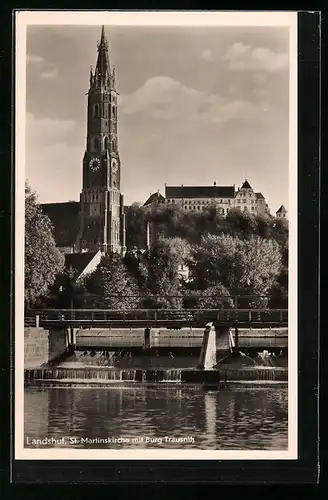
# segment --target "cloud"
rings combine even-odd
[[[58,75],[58,71],[57,67],[53,65],[50,69],[46,70],[40,74],[40,78],[45,79],[55,79]]]
[[[26,59],[27,63],[38,64],[44,62],[44,58],[41,56],[33,54],[29,54],[29,52],[26,57]]]
[[[268,80],[268,75],[264,73],[255,73],[252,78],[254,83],[259,86],[261,86],[265,84]]]
[[[67,137],[67,135],[73,131],[76,125],[75,120],[60,120],[48,118],[37,118],[31,113],[26,113],[26,125],[27,145],[40,147],[40,145],[50,142],[53,144]]]
[[[276,53],[267,48],[261,47],[253,47],[236,41],[230,48],[224,58],[229,61],[229,65],[230,69],[239,71],[246,70],[266,71],[272,73],[278,72],[288,68],[288,53]]]
[[[53,201],[64,201],[70,199],[76,199],[80,190],[79,182],[81,174],[83,153],[83,136],[81,133],[81,145],[71,142],[71,136],[77,126],[74,120],[63,120],[47,118],[38,118],[31,113],[27,113],[26,118],[26,175],[31,185],[40,195],[40,202]]]
[[[213,54],[212,50],[208,49],[206,49],[200,54],[200,58],[207,61],[212,61],[213,59]]]
[[[220,96],[196,90],[182,84],[174,79],[164,76],[157,77],[148,79],[143,86],[138,89],[132,94],[121,96],[121,112],[123,116],[129,116],[142,113],[142,116],[162,120],[187,123],[191,122],[202,123],[223,123],[232,120],[256,120],[261,117],[261,113],[257,106],[250,102],[242,100],[230,100]]]

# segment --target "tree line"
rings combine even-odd
[[[288,222],[269,216],[252,215],[233,210],[224,218],[214,208],[199,214],[186,213],[178,208],[158,206],[152,208],[133,205],[127,209],[127,251],[124,257],[117,254],[104,255],[98,267],[89,275],[77,281],[77,271],[64,269],[64,259],[55,245],[50,222],[37,204],[36,196],[27,185],[26,192],[25,286],[26,306],[71,307],[89,307],[117,309],[146,308],[178,308],[287,307],[288,283]],[[149,249],[146,243],[146,223],[151,223],[152,231],[156,232],[156,239]],[[183,269],[188,269],[188,278],[184,277]]]

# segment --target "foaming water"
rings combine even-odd
[[[171,385],[154,383],[127,385],[113,382],[110,387],[25,387],[25,447],[37,447],[31,443],[33,439],[55,438],[55,444],[39,445],[43,447],[96,448],[120,449],[125,448],[164,448],[228,450],[283,450],[287,448],[288,427],[287,422],[287,388],[255,389],[227,389],[220,391],[204,391],[198,386]],[[164,436],[185,439],[185,443],[169,442],[164,440]],[[123,437],[127,439],[122,444],[116,441]]]

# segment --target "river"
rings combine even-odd
[[[167,384],[113,384],[109,387],[82,387],[78,384],[65,387],[26,387],[24,401],[25,447],[61,447],[98,449],[103,448],[121,449],[126,447],[145,448],[161,448],[219,450],[286,450],[288,446],[287,397],[287,388],[260,388],[226,389],[219,391],[205,391],[199,386]],[[41,443],[32,440],[41,440],[45,438],[49,441]]]

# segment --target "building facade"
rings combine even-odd
[[[231,209],[239,209],[240,211],[263,215],[269,213],[269,208],[263,195],[259,192],[255,192],[246,179],[239,189],[236,190],[235,185],[231,186],[217,186],[215,182],[212,186],[165,186],[165,197],[157,193],[152,194],[145,203],[145,206],[157,204],[164,204],[167,206],[178,206],[187,212],[199,212],[213,207],[217,209],[221,215],[226,216]]]

